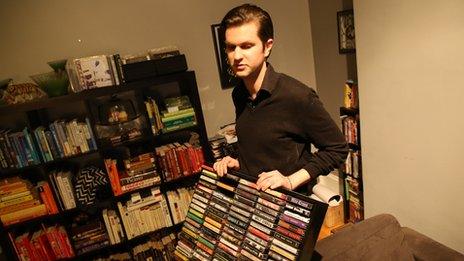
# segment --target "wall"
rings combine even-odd
[[[220,126],[234,121],[235,117],[230,95],[231,89],[221,91],[210,28],[211,24],[218,23],[228,10],[243,2],[230,0],[224,1],[205,0],[183,1],[152,0],[124,1],[120,0],[114,1],[105,0],[99,1],[64,1],[48,0],[42,1],[26,0],[20,1],[6,0],[0,2],[0,33],[1,37],[0,54],[0,79],[13,78],[19,82],[27,80],[29,75],[45,72],[51,70],[45,62],[63,58],[79,57],[105,53],[135,54],[152,48],[176,44],[186,56],[190,70],[195,70],[209,136],[213,136]],[[290,4],[277,0],[271,1],[251,1],[259,4],[270,13],[274,20],[276,38],[275,45],[270,61],[276,69],[285,72],[310,85],[315,86],[314,67],[307,0],[295,0]]]
[[[417,1],[394,0],[390,1],[374,0],[370,1],[354,0],[358,70],[362,126],[362,137],[366,216],[387,212],[396,216],[402,225],[411,227],[459,251],[464,253],[464,205],[462,201],[464,178],[462,169],[464,137],[464,121],[462,105],[464,94],[462,75],[464,75],[464,54],[462,50],[464,43],[464,2],[459,0],[439,1],[424,0],[418,6]]]
[[[316,0],[308,0],[309,4],[314,57],[316,77],[316,82],[319,96],[325,107],[335,122],[341,127],[339,107],[343,105],[343,94],[344,84],[347,79],[356,79],[356,63],[351,61],[355,58],[355,54],[339,54],[338,47],[338,33],[336,16],[338,11],[347,10],[352,8],[352,2],[341,0],[334,1]]]

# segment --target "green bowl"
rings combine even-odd
[[[63,71],[65,70],[65,66],[67,61],[67,59],[62,59],[60,60],[50,61],[46,63],[56,72],[61,71]]]
[[[29,76],[35,83],[37,83],[40,88],[47,93],[49,97],[52,97],[64,95],[68,93],[69,80],[66,73],[47,72],[49,73],[45,73],[36,75]]]

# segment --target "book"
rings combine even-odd
[[[21,222],[26,220],[29,219],[41,216],[47,214],[47,209],[44,203],[39,205],[34,206],[27,208],[26,208],[13,212],[1,215],[0,218],[3,224],[6,225],[10,225],[12,224]]]

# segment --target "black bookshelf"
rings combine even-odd
[[[341,180],[340,185],[340,191],[343,191],[344,202],[344,216],[345,222],[358,222],[364,219],[363,173],[362,168],[361,128],[360,127],[361,123],[359,114],[360,114],[359,108],[354,108],[340,107],[340,116],[342,119],[342,129],[345,135],[347,135],[347,129],[343,120],[348,117],[350,117],[356,122],[356,126],[355,130],[350,130],[356,132],[356,141],[348,140],[347,141],[349,149],[349,153],[348,157],[351,161],[346,161],[340,169],[340,176]],[[351,164],[351,173],[347,172],[346,164]]]
[[[212,153],[209,148],[206,129],[194,71],[187,71],[148,78],[120,85],[87,90],[62,96],[37,100],[27,103],[5,106],[0,106],[0,119],[17,115],[22,121],[15,122],[15,126],[10,125],[0,127],[5,129],[14,127],[20,129],[27,127],[31,130],[39,126],[46,126],[55,119],[64,119],[89,117],[93,133],[97,135],[95,127],[97,120],[92,113],[91,105],[93,100],[100,97],[109,97],[115,94],[132,93],[137,109],[142,112],[145,122],[149,123],[146,113],[143,113],[144,105],[144,98],[148,95],[161,95],[160,99],[170,96],[183,95],[188,96],[194,109],[197,125],[153,136],[148,123],[140,138],[112,145],[104,144],[97,140],[97,150],[62,158],[47,162],[21,168],[0,169],[1,178],[16,176],[20,176],[26,179],[32,178],[33,183],[40,180],[44,180],[50,183],[47,171],[57,165],[62,165],[70,162],[81,167],[91,163],[100,167],[104,170],[103,160],[107,152],[118,147],[128,147],[129,149],[149,151],[157,146],[179,141],[185,142],[190,132],[198,133],[200,145],[203,149],[204,157],[206,162],[212,162],[213,158]],[[159,173],[162,180],[159,184],[135,190],[120,196],[111,195],[105,199],[105,203],[99,203],[86,207],[78,207],[69,210],[61,211],[57,214],[42,216],[8,226],[0,226],[2,249],[10,260],[17,260],[13,244],[9,239],[6,232],[25,231],[30,227],[37,227],[43,222],[48,224],[55,223],[65,226],[69,238],[70,236],[69,223],[73,216],[86,211],[99,212],[101,218],[101,210],[109,206],[119,214],[116,203],[126,198],[132,193],[138,192],[143,193],[156,186],[160,187],[161,193],[181,187],[193,185],[198,178],[196,174],[165,182]],[[165,233],[178,230],[182,225],[180,224],[147,233],[114,245],[109,245],[76,257],[80,261],[102,253],[106,254],[120,250],[121,246],[132,245],[142,241],[151,235],[160,232]],[[29,172],[34,172],[35,177],[31,177]],[[75,108],[76,114],[71,114]],[[56,202],[57,198],[53,195]]]

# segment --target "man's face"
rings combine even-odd
[[[228,28],[225,33],[225,37],[226,51],[229,63],[236,76],[241,78],[256,77],[258,75],[262,65],[265,61],[265,59],[270,53],[271,47],[272,49],[273,40],[269,39],[264,45],[258,35],[258,24],[255,22],[250,22],[242,25]]]

